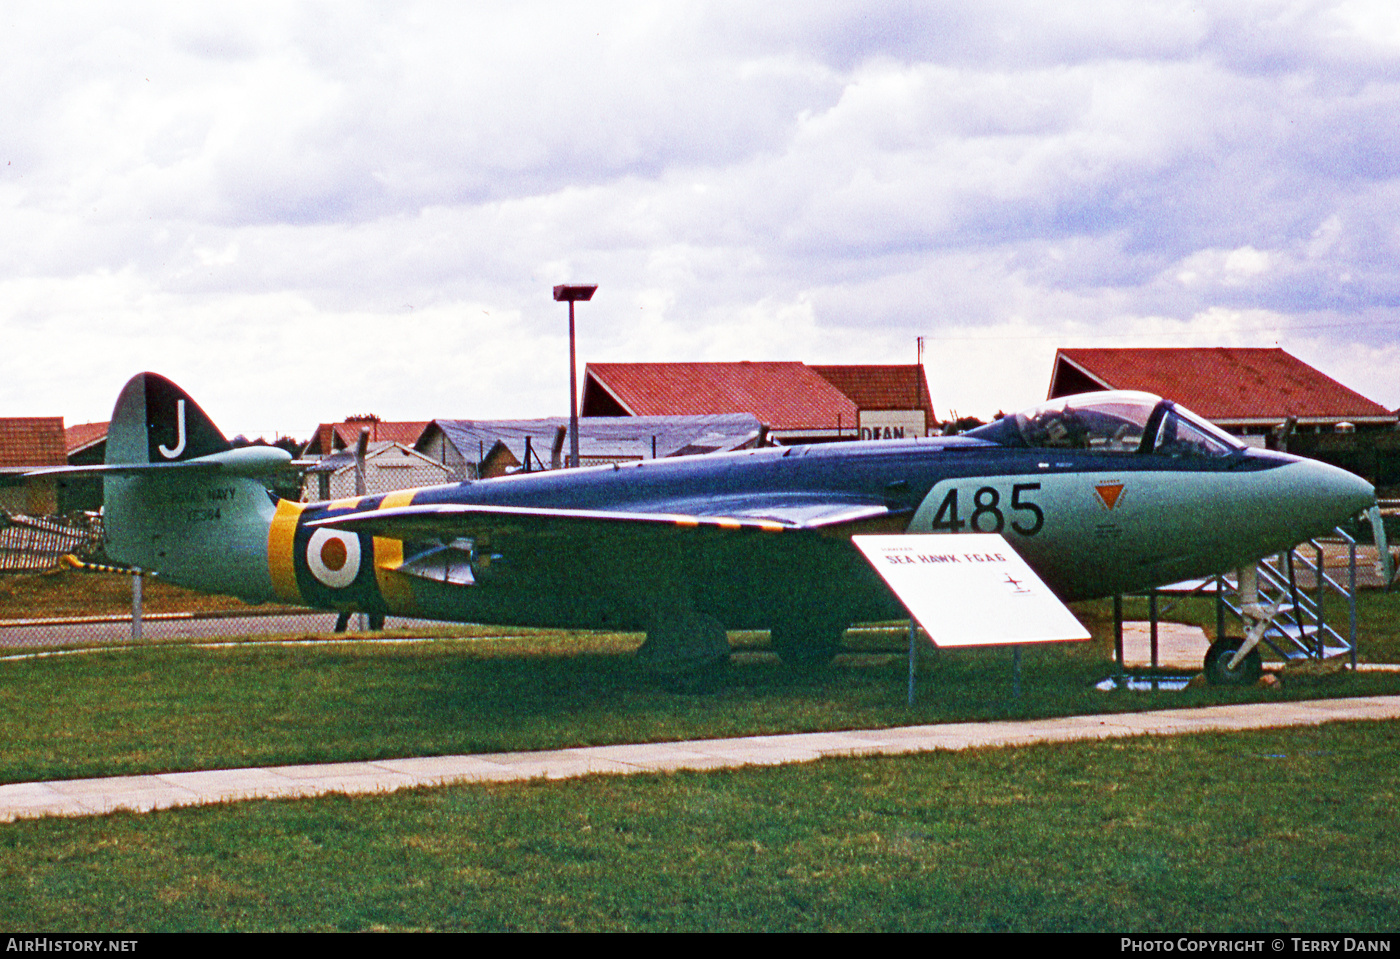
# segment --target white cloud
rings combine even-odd
[[[1400,134],[1382,120],[1400,109],[1399,28],[1391,4],[1245,2],[1216,4],[914,4],[541,4],[483,9],[453,5],[13,6],[0,39],[0,208],[8,228],[0,235],[0,409],[102,419],[126,376],[152,367],[184,383],[233,430],[298,429],[368,407],[393,416],[546,415],[566,408],[564,318],[548,287],[567,279],[601,284],[580,315],[580,360],[802,359],[811,362],[910,362],[915,336],[928,335],[936,403],[981,415],[1040,399],[1057,345],[1282,345],[1317,358],[1325,371],[1390,406],[1400,405],[1400,215]]]

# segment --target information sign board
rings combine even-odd
[[[940,647],[1006,645],[1090,639],[1090,635],[1000,534],[907,534],[903,535],[856,535],[851,539],[935,643]]]

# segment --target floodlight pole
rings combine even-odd
[[[567,301],[569,306],[570,397],[570,456],[568,466],[576,469],[579,464],[578,413],[578,394],[576,376],[576,347],[574,305],[575,301],[589,301],[598,287],[594,285],[558,285],[553,288],[553,297],[555,301]]]
[[[578,407],[578,395],[576,377],[576,336],[575,331],[574,300],[570,298],[568,302],[569,318],[570,385],[570,449],[569,468],[577,468],[579,464]]]

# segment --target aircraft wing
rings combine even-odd
[[[715,512],[628,511],[461,504],[431,504],[354,512],[308,522],[309,528],[327,527],[403,540],[422,540],[501,535],[562,537],[595,534],[607,529],[615,533],[690,529],[747,530],[775,533],[787,530],[817,530],[872,522],[905,514],[910,511],[870,502],[734,502],[736,508],[718,516]]]
[[[359,510],[306,521],[304,526],[389,538],[413,545],[400,563],[383,566],[383,570],[466,588],[479,584],[487,574],[497,595],[513,590],[523,603],[540,594],[601,597],[628,606],[648,606],[664,595],[731,593],[756,608],[772,603],[749,587],[779,574],[794,582],[784,599],[799,603],[811,583],[827,591],[875,576],[849,540],[855,532],[903,532],[910,510],[874,502],[774,498],[770,495],[753,498],[726,497],[722,515],[711,501],[706,510],[680,510],[690,504],[678,498],[665,503],[627,504],[628,509],[592,509],[447,503]]]
[[[376,548],[376,576],[404,576],[470,592],[471,609],[501,609],[500,615],[560,615],[567,609],[606,610],[609,623],[643,624],[652,610],[699,604],[699,608],[729,608],[731,624],[767,622],[784,610],[814,608],[835,595],[871,593],[860,619],[879,619],[888,604],[877,577],[850,541],[852,532],[904,532],[910,510],[882,503],[761,496],[723,498],[724,511],[686,509],[688,497],[648,503],[614,501],[608,509],[460,503],[428,503],[380,509],[357,509],[303,520],[307,538],[326,532],[364,535],[401,541],[404,550]]]

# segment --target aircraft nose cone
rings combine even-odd
[[[1342,523],[1356,514],[1376,504],[1375,489],[1369,482],[1345,470],[1315,461],[1303,461],[1300,465],[1306,469],[1301,488],[1309,512],[1330,528]]]

